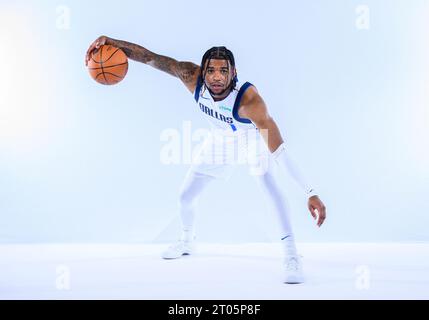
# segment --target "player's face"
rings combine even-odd
[[[222,60],[212,59],[207,66],[205,74],[205,82],[212,94],[217,96],[221,95],[226,92],[230,85],[232,80],[235,75],[235,70],[232,70],[230,63],[226,60]]]

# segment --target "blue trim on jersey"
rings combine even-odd
[[[231,124],[231,127],[234,132],[238,130],[237,129],[235,125]]]
[[[248,124],[252,124],[252,123],[249,119],[241,118],[239,117],[238,113],[238,109],[240,105],[241,101],[242,98],[247,89],[251,86],[253,86],[253,84],[247,82],[242,85],[236,98],[235,103],[233,109],[233,116],[235,120],[239,122]]]
[[[200,75],[197,80],[196,91],[195,89],[194,100],[195,98],[196,102],[198,102],[201,89],[201,88],[203,84],[203,82]]]

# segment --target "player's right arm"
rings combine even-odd
[[[172,58],[164,56],[154,53],[139,45],[125,41],[113,39],[105,36],[101,36],[91,44],[87,52],[85,61],[86,66],[91,58],[93,51],[97,50],[103,45],[110,45],[122,49],[127,56],[132,60],[146,64],[180,79],[185,85],[191,93],[194,93],[200,72],[200,67],[192,62],[188,62],[178,61]]]

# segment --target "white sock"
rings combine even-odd
[[[195,237],[194,229],[193,228],[189,228],[187,229],[183,229],[181,239],[180,239],[181,241],[190,242],[194,241]]]
[[[283,237],[281,241],[282,241],[282,246],[283,252],[285,257],[294,256],[298,255],[295,243],[295,240],[293,235],[288,235],[284,237]]]

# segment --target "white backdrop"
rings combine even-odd
[[[0,86],[0,241],[4,243],[27,242],[143,242],[171,241],[179,235],[178,191],[187,169],[187,164],[166,166],[160,162],[161,134],[166,129],[182,130],[184,121],[191,121],[193,129],[208,127],[195,107],[192,97],[178,80],[142,64],[131,62],[128,76],[121,84],[111,87],[100,86],[89,77],[83,62],[86,49],[101,34],[141,44],[154,52],[199,63],[204,52],[213,45],[225,45],[234,52],[240,78],[257,86],[295,157],[318,189],[327,207],[328,218],[324,227],[317,230],[306,208],[306,202],[297,186],[285,174],[281,179],[293,211],[293,220],[297,241],[427,241],[429,220],[426,208],[429,172],[428,55],[429,1],[309,1],[126,1],[58,2],[4,1],[0,2],[0,59],[2,66]],[[276,221],[258,187],[244,170],[239,169],[228,183],[216,182],[203,194],[199,206],[198,235],[200,240],[222,242],[267,241],[278,239]]]

